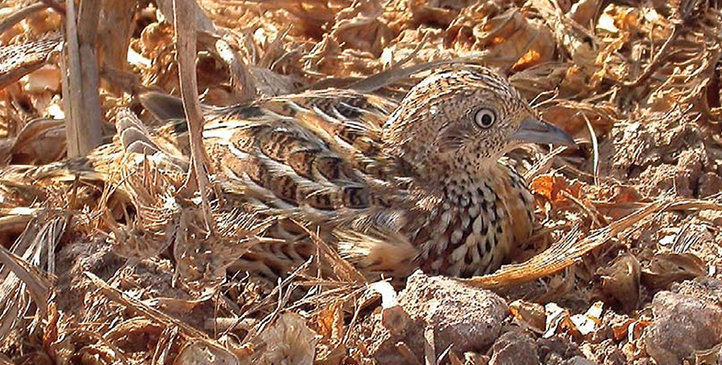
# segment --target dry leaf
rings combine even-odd
[[[561,175],[543,175],[534,179],[530,184],[531,190],[537,194],[541,195],[553,204],[568,203],[568,199],[562,195],[562,191],[569,193],[572,197],[579,197],[581,193],[581,184],[578,182],[571,182]]]
[[[258,363],[263,364],[309,364],[313,363],[315,352],[315,345],[317,342],[316,333],[307,326],[304,319],[295,313],[283,313],[274,323],[260,334],[260,339],[265,346]]]
[[[641,277],[643,284],[653,290],[666,289],[673,283],[691,279],[696,277],[703,276],[707,274],[705,262],[696,255],[689,253],[680,254],[672,253],[663,253],[655,255],[649,264],[645,266],[641,273]]]
[[[582,336],[587,336],[593,333],[596,329],[597,325],[601,323],[601,316],[603,308],[603,302],[596,302],[589,308],[585,314],[576,314],[571,316],[570,320],[574,325],[574,329]]]
[[[637,308],[640,298],[640,283],[641,267],[637,258],[630,254],[626,254],[618,257],[609,267],[598,269],[597,274],[601,276],[601,286],[602,291],[605,295],[614,299],[620,304],[623,311],[628,312]]]
[[[511,313],[516,319],[529,325],[533,329],[539,332],[543,332],[546,327],[546,314],[544,308],[541,304],[526,302],[521,300],[517,300],[509,304],[509,309]]]
[[[200,365],[204,364],[223,365],[235,365],[239,364],[238,358],[232,353],[210,342],[204,341],[193,341],[188,343],[183,347],[173,363],[175,365]]]

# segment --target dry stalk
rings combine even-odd
[[[213,220],[209,201],[210,189],[208,175],[210,163],[203,145],[202,131],[203,127],[203,118],[198,93],[198,85],[195,67],[196,51],[196,23],[198,7],[194,0],[173,0],[174,27],[176,35],[176,43],[177,59],[182,99],[190,136],[191,158],[191,166],[185,184],[185,190],[193,190],[197,189],[200,194],[203,213],[207,230],[213,232]]]
[[[51,283],[41,276],[36,274],[34,267],[21,258],[0,245],[0,262],[17,276],[24,284],[28,293],[30,294],[37,306],[41,316],[46,315],[48,308],[48,301]]]
[[[31,15],[37,12],[48,8],[48,4],[42,3],[36,3],[22,8],[5,17],[0,20],[0,34],[4,33],[4,32],[12,27],[16,24],[25,19]]]
[[[122,72],[127,70],[127,54],[132,35],[133,19],[137,2],[136,0],[106,0],[101,2],[103,3],[103,14],[104,20],[102,28],[101,26],[102,39],[111,41],[103,42],[101,47],[103,55],[103,71],[109,67]],[[116,94],[119,94],[122,90],[118,85],[109,85],[109,89]]]
[[[167,326],[173,326],[178,328],[183,337],[190,339],[196,338],[210,341],[210,338],[203,332],[194,328],[180,320],[172,317],[156,309],[151,307],[136,299],[129,297],[122,292],[110,286],[103,280],[92,273],[86,271],[84,274],[93,284],[99,288],[102,293],[112,301],[117,303],[137,312],[147,318]]]
[[[675,24],[672,34],[667,39],[660,49],[657,51],[652,59],[639,76],[632,81],[627,81],[622,84],[626,87],[636,87],[649,78],[656,70],[662,66],[665,59],[670,56],[671,47],[673,43],[682,32],[684,28],[682,24]]]
[[[362,284],[367,282],[363,275],[353,266],[346,260],[341,257],[338,252],[334,250],[317,235],[312,232],[300,222],[293,220],[296,225],[307,233],[317,249],[319,265],[321,265],[322,260],[329,262],[330,268],[338,277],[347,282],[358,284]]]
[[[75,6],[73,2],[67,2],[64,55],[61,59],[62,69],[63,98],[66,110],[66,132],[69,158],[86,155],[93,149],[101,144],[102,140],[100,104],[98,90],[98,69],[95,46],[100,8],[100,2],[93,0],[82,0],[80,6],[77,23],[76,18]]]

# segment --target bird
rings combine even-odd
[[[470,66],[436,71],[414,86],[399,103],[378,95],[342,89],[310,90],[297,94],[264,98],[243,105],[205,108],[203,139],[215,173],[212,177],[224,193],[225,198],[248,211],[278,219],[268,234],[282,243],[259,245],[242,257],[242,267],[268,277],[281,277],[317,252],[307,232],[314,232],[367,277],[405,278],[419,268],[427,273],[463,277],[487,274],[499,268],[515,247],[525,243],[533,231],[533,196],[523,178],[501,159],[506,153],[526,143],[574,146],[574,140],[560,128],[542,120],[506,78],[484,66]],[[182,102],[161,93],[147,93],[140,96],[141,104],[160,120],[183,120]]]
[[[574,146],[574,140],[561,129],[543,120],[505,77],[486,67],[467,65],[434,71],[410,89],[400,101],[369,92],[335,88],[303,91],[297,94],[264,97],[243,104],[222,107],[204,106],[203,144],[213,171],[211,178],[225,205],[254,216],[272,219],[274,223],[263,234],[268,239],[251,247],[238,261],[237,268],[273,281],[285,276],[318,253],[317,238],[330,246],[367,278],[403,279],[419,269],[428,274],[468,277],[487,274],[499,268],[516,248],[528,241],[534,226],[533,197],[523,177],[502,158],[506,153],[528,143]],[[158,92],[146,92],[137,96],[143,108],[166,125],[156,130],[145,127],[129,108],[116,117],[116,140],[86,160],[107,171],[115,169],[107,156],[118,153],[149,155],[181,170],[188,169],[188,133],[181,99]]]

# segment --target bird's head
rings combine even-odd
[[[486,68],[480,67],[468,67],[463,69],[449,70],[433,74],[412,88],[384,127],[384,140],[389,152],[402,160],[409,166],[425,170],[463,169],[472,174],[483,171],[485,167],[495,165],[503,154],[525,143],[534,143],[564,145],[574,145],[573,139],[559,128],[540,120],[525,100],[505,78]]]

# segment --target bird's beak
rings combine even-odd
[[[524,119],[521,123],[518,131],[511,136],[511,139],[532,143],[559,145],[568,146],[575,146],[576,144],[571,136],[559,128],[549,123],[535,119]]]

